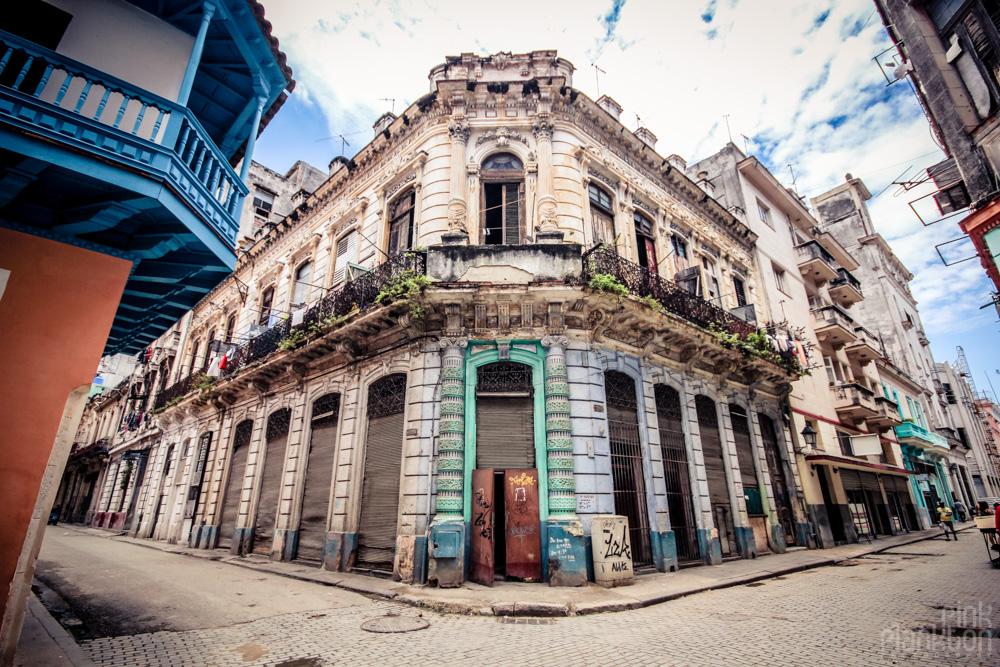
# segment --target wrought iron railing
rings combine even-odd
[[[852,287],[860,294],[862,294],[861,284],[849,271],[843,268],[838,268],[838,277],[831,280],[830,285],[832,287],[837,287],[841,285],[848,285]]]
[[[666,311],[704,328],[715,326],[727,332],[745,336],[758,332],[756,327],[697,296],[692,294],[673,282],[620,256],[613,247],[599,244],[583,254],[583,279],[589,282],[596,274],[611,275],[633,295],[639,297],[651,297],[661,304]]]
[[[837,400],[837,407],[850,406],[858,406],[867,408],[873,411],[877,410],[875,403],[875,393],[862,385],[855,383],[845,383],[836,385],[832,388]]]
[[[153,407],[154,411],[162,409],[175,400],[183,397],[195,389],[203,376],[199,373],[192,372],[187,376],[169,387],[158,393]]]
[[[820,244],[816,241],[812,240],[795,247],[801,262],[813,259],[819,259],[831,265],[835,265],[837,260]]]
[[[407,251],[394,256],[379,266],[355,279],[340,285],[307,310],[301,321],[293,326],[290,319],[284,319],[266,331],[240,345],[232,354],[227,356],[227,366],[223,373],[228,378],[251,363],[269,356],[279,348],[281,341],[285,340],[295,329],[307,333],[313,325],[319,324],[331,317],[342,317],[371,307],[376,304],[376,297],[390,284],[409,275],[422,275],[426,273],[426,253],[421,251]]]
[[[854,320],[838,305],[834,304],[824,306],[820,308],[811,309],[818,327],[839,325],[848,331],[853,332],[855,328]]]

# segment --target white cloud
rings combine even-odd
[[[594,57],[602,70],[599,92],[612,95],[625,109],[621,119],[634,130],[637,116],[659,137],[659,153],[677,153],[692,161],[716,152],[727,140],[726,114],[734,143],[761,157],[780,180],[791,183],[791,163],[798,192],[810,197],[841,183],[847,171],[864,180],[872,193],[881,193],[870,203],[876,225],[917,278],[912,285],[929,333],[947,334],[980,326],[990,318],[978,311],[989,286],[976,261],[945,268],[937,257],[934,245],[959,235],[955,219],[925,229],[907,205],[922,190],[900,193],[892,183],[908,166],[911,179],[942,158],[907,82],[888,86],[873,57],[891,45],[871,0],[821,1],[724,0],[698,3],[656,0],[626,0],[613,21],[614,0],[477,2],[293,0],[267,2],[267,14],[300,84],[295,93],[324,110],[329,126],[316,129],[316,138],[345,134],[355,151],[371,138],[371,123],[392,104],[379,98],[394,98],[397,113],[428,91],[427,72],[449,55],[554,49],[578,67],[573,84],[594,99],[598,96]]]

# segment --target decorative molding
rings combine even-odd
[[[651,215],[655,217],[658,213],[659,209],[648,204],[640,200],[633,197],[633,204],[637,207],[647,212]]]
[[[386,188],[385,195],[387,201],[393,197],[400,189],[416,180],[416,173],[411,173],[390,188]]]
[[[463,116],[459,116],[448,121],[448,131],[452,141],[463,143],[467,143],[471,130],[469,124]]]
[[[621,182],[613,179],[598,171],[591,167],[587,167],[587,172],[588,176],[595,178],[605,183],[616,191],[620,188]]]
[[[507,147],[510,141],[518,142],[527,146],[528,142],[524,136],[516,132],[511,130],[507,126],[503,126],[494,130],[489,130],[478,137],[476,144],[477,147],[489,141],[495,141],[498,147],[503,148]]]

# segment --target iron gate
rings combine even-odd
[[[697,537],[697,530],[693,507],[688,460],[682,424],[682,416],[679,393],[670,386],[659,384],[654,389],[662,456],[664,468],[668,509],[672,529],[674,533],[678,560],[682,562],[700,559]]]
[[[648,566],[653,563],[649,531],[649,519],[646,510],[646,495],[642,463],[642,448],[637,415],[637,405],[634,381],[625,374],[615,371],[608,371],[605,375],[611,457],[615,513],[628,517],[634,567]]]

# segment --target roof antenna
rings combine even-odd
[[[790,172],[792,180],[792,190],[797,193],[796,178],[794,172],[792,168],[792,163],[789,163],[787,166]]]
[[[722,116],[725,120],[727,128],[727,133],[729,138],[729,142],[732,143],[732,139],[731,130],[729,124],[729,114],[726,114]]]
[[[745,151],[744,151],[746,155],[750,155],[748,148],[748,137],[744,134],[740,133],[742,134],[739,136],[742,136],[744,140]]]
[[[341,155],[345,155],[345,147],[351,144],[347,141],[343,134],[341,134],[336,136],[342,140],[342,146]]]
[[[392,103],[391,108],[391,113],[395,114],[394,113],[394,107],[396,99],[394,98],[379,98],[380,101],[389,101]]]
[[[596,63],[592,63],[592,67],[594,67],[595,71],[595,76],[597,87],[597,94],[600,98],[599,77],[599,73],[603,73],[606,74],[606,71],[597,66]]]

